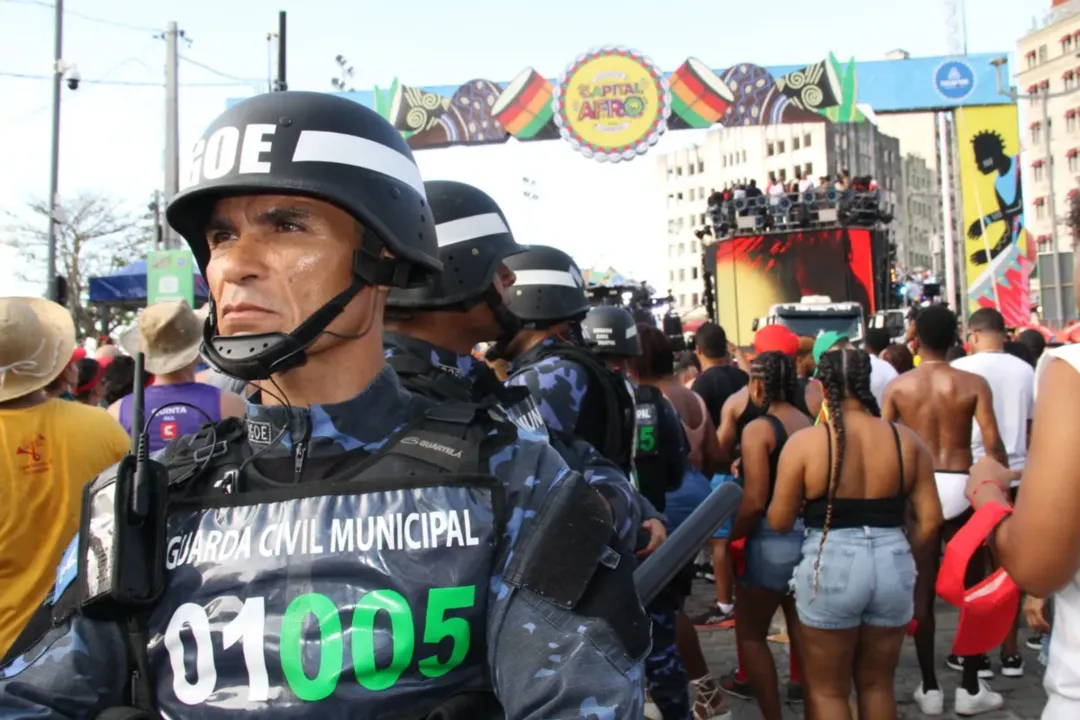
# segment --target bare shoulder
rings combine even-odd
[[[730,413],[736,415],[740,414],[744,409],[749,397],[747,388],[744,387],[739,390],[727,398],[724,403],[722,409],[722,413]]]

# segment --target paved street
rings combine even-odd
[[[1038,720],[1045,702],[1045,694],[1041,685],[1042,667],[1037,661],[1037,652],[1029,650],[1022,643],[1028,632],[1021,629],[1021,651],[1026,662],[1025,677],[1018,679],[1007,679],[997,675],[990,682],[992,688],[1005,696],[1006,704],[1003,710],[978,716],[987,720]],[[948,719],[959,717],[952,712],[954,691],[959,681],[959,674],[947,668],[944,663],[950,647],[958,613],[953,608],[939,601],[937,618],[938,640],[936,647],[939,660],[939,679],[946,692],[946,713],[940,717]],[[897,690],[900,718],[914,720],[927,717],[920,713],[911,696],[920,679],[913,643],[909,639],[905,644],[897,677]],[[705,630],[699,632],[706,657],[716,677],[736,666],[735,637],[733,630]],[[694,594],[687,607],[691,616],[706,608],[714,586],[697,581]],[[734,712],[734,720],[759,720],[761,716],[755,703],[727,697]],[[772,644],[783,681],[787,671],[786,645]],[[784,719],[802,719],[804,715],[799,707],[786,707]],[[996,653],[991,656],[996,671],[999,666]]]

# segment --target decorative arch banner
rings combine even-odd
[[[833,55],[806,64],[764,67],[748,61],[717,68],[700,58],[688,57],[672,71],[664,72],[641,51],[620,46],[605,46],[580,54],[555,75],[527,66],[508,82],[475,78],[457,85],[435,86],[394,78],[388,87],[340,94],[377,111],[400,131],[414,150],[506,143],[511,137],[522,142],[562,139],[583,156],[602,162],[628,161],[647,152],[665,131],[810,122],[861,123],[874,113],[909,112],[997,104],[995,54],[858,62]]]
[[[959,168],[963,204],[964,260],[966,267],[968,312],[987,307],[998,307],[1008,326],[1022,326],[1029,322],[1031,298],[1029,279],[1034,266],[1036,250],[1025,224],[1018,114],[1016,105],[1000,105],[991,107],[961,108],[956,111]]]

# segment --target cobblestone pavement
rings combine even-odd
[[[991,687],[1005,696],[1005,707],[999,711],[977,716],[985,720],[1039,720],[1046,698],[1042,685],[1042,667],[1037,660],[1038,653],[1025,647],[1023,641],[1028,633],[1022,628],[1020,649],[1026,664],[1024,677],[1018,679],[1004,678],[998,674],[989,683]],[[939,600],[937,611],[937,633],[938,678],[946,692],[946,712],[940,717],[947,719],[957,718],[952,709],[954,693],[959,683],[959,674],[944,666],[957,620],[957,611]],[[912,698],[912,693],[921,679],[911,639],[905,642],[897,674],[897,694],[900,720],[914,720],[924,718]],[[713,674],[717,677],[737,666],[734,630],[699,630],[702,647]],[[695,582],[694,594],[687,604],[688,613],[692,616],[707,608],[714,587],[699,580]],[[758,720],[762,717],[755,703],[728,697],[727,701],[733,710],[733,720]],[[787,645],[771,644],[784,682],[788,666]],[[784,720],[803,719],[804,715],[799,706],[785,706]],[[990,655],[996,671],[999,666],[996,652]]]

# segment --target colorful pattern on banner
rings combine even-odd
[[[796,302],[807,295],[826,295],[836,302],[853,301],[861,303],[870,315],[875,311],[871,231],[864,229],[835,229],[738,237],[716,243],[716,260],[715,283],[718,320],[736,344],[747,345],[753,340],[753,319],[767,316],[772,305]]]
[[[585,155],[606,160],[628,160],[647,150],[664,129],[671,130],[818,122],[843,123],[864,122],[875,113],[904,112],[999,103],[993,59],[1002,53],[975,54],[960,58],[936,57],[860,62],[831,53],[809,64],[762,66],[747,61],[716,69],[703,59],[688,57],[674,71],[662,72],[643,55],[621,47],[610,47],[578,57],[561,77],[544,76],[543,71],[529,66],[508,82],[476,77],[459,85],[439,86],[414,85],[410,79],[394,78],[388,87],[339,94],[375,110],[399,130],[413,150],[505,143],[512,137],[521,142],[563,138]],[[627,62],[611,68],[620,53]]]
[[[997,307],[1002,313],[1008,326],[1026,325],[1030,316],[1030,294],[1029,279],[1033,268],[1036,249],[1025,227],[1018,116],[1015,104],[974,108],[962,108],[956,111],[960,174],[966,238],[964,245],[969,313],[984,307]]]

